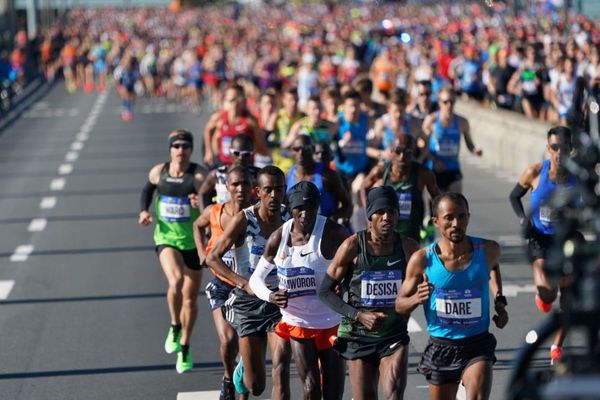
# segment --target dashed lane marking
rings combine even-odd
[[[42,209],[51,209],[55,206],[57,201],[56,197],[45,197],[41,200],[39,208],[40,207]]]
[[[0,281],[0,300],[4,300],[7,299],[14,286],[15,282],[14,280],[4,280]]]
[[[73,151],[69,151],[65,156],[65,161],[70,162],[76,161],[77,160],[79,156],[78,152]]]
[[[418,332],[422,332],[423,330],[416,320],[412,317],[410,317],[408,323],[407,328],[408,332],[414,333]]]
[[[177,400],[211,400],[218,399],[221,391],[198,391],[196,392],[181,392],[177,394]],[[270,399],[265,399],[268,400]]]
[[[29,256],[33,251],[34,247],[33,245],[19,245],[14,251],[10,258],[11,263],[12,262],[22,262],[27,260]]]
[[[58,173],[61,175],[66,175],[70,174],[73,170],[73,165],[71,164],[61,164],[58,169]]]
[[[47,219],[45,218],[36,218],[32,219],[28,227],[28,231],[31,232],[39,232],[44,230],[47,224]]]
[[[80,141],[76,141],[72,143],[70,148],[72,149],[70,150],[78,151],[83,149],[84,145],[84,143]]]
[[[66,184],[66,179],[64,178],[56,178],[52,180],[50,184],[50,190],[53,191],[59,191],[63,190]]]

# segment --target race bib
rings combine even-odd
[[[315,272],[313,269],[306,267],[295,267],[291,268],[277,268],[277,272],[279,279],[279,289],[286,289],[288,294],[288,298],[293,298],[305,296],[316,295],[317,291]]]
[[[222,145],[221,150],[224,156],[229,157],[230,157],[230,152],[232,140],[232,138],[231,136],[227,136],[222,138]]]
[[[397,193],[398,202],[399,206],[399,215],[400,219],[404,220],[408,220],[410,218],[412,206],[412,194],[409,192],[402,193]]]
[[[159,209],[162,220],[163,219],[167,222],[181,223],[190,221],[190,203],[188,197],[174,197],[162,195],[159,198]]]
[[[438,321],[442,326],[463,327],[469,327],[479,322],[482,316],[481,295],[480,291],[476,289],[457,290],[436,288],[435,291],[435,305]]]
[[[438,147],[437,152],[439,156],[444,157],[458,157],[459,145],[458,141],[447,139],[441,139],[438,143]]]
[[[365,147],[363,142],[359,140],[353,140],[348,143],[344,146],[342,147],[344,154],[348,154],[348,155],[352,154],[361,155],[365,154]]]
[[[525,80],[527,81],[523,81],[522,86],[523,91],[527,94],[535,94],[537,91],[537,86],[535,82],[536,81]]]
[[[555,219],[555,216],[552,208],[546,206],[542,206],[539,211],[539,215],[540,221],[544,226],[548,227],[552,224]]]
[[[361,306],[370,307],[389,307],[394,306],[396,298],[401,286],[403,277],[401,270],[390,270],[386,271],[365,271],[362,273],[361,290]]]

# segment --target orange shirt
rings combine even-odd
[[[209,219],[210,223],[211,236],[206,247],[207,254],[212,248],[224,231],[220,221],[221,216],[225,203],[213,204],[210,211]],[[225,282],[226,282],[233,286],[237,285],[233,282],[216,273],[215,271],[211,269],[214,275]]]

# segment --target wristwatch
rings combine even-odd
[[[505,308],[507,305],[507,300],[505,296],[500,294],[497,294],[494,301],[494,305],[502,304]]]

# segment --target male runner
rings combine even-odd
[[[204,264],[207,253],[210,251],[223,232],[224,227],[242,210],[250,206],[251,196],[251,184],[252,178],[249,172],[242,166],[237,166],[228,171],[226,185],[230,197],[229,201],[208,206],[194,223],[194,237],[201,263]],[[216,274],[206,287],[205,292],[210,305],[216,329],[219,337],[221,358],[224,368],[224,374],[221,389],[220,400],[234,400],[233,372],[235,365],[235,358],[238,352],[238,337],[232,326],[225,321],[220,307],[225,303],[235,286],[233,282]],[[229,269],[234,267],[234,260],[231,249],[223,256],[223,260]],[[205,230],[210,226],[210,238],[207,246],[204,245],[206,237]]]
[[[497,327],[503,328],[507,323],[506,299],[502,294],[502,286],[499,265],[500,247],[496,242],[465,235],[470,217],[467,199],[459,193],[448,192],[435,198],[433,202],[433,221],[441,236],[440,241],[416,252],[409,261],[404,282],[396,302],[396,311],[407,315],[422,304],[424,308],[430,339],[425,349],[417,370],[425,375],[429,385],[431,400],[455,399],[459,383],[462,379],[468,399],[489,399],[492,382],[492,368],[495,358],[496,338],[488,331],[489,325],[490,287],[495,299],[494,303],[496,314],[493,319]]]
[[[547,148],[550,158],[529,166],[522,174],[517,184],[509,196],[512,207],[519,218],[528,240],[528,255],[533,271],[533,278],[536,289],[535,304],[540,311],[546,313],[551,311],[553,302],[557,299],[559,285],[548,277],[544,271],[545,260],[548,255],[548,250],[552,246],[554,230],[553,224],[555,219],[552,208],[545,204],[551,197],[557,188],[573,186],[575,177],[566,173],[561,167],[562,160],[569,155],[572,149],[570,128],[559,126],[549,130],[547,134]],[[562,345],[565,338],[565,333],[561,328],[556,335],[550,352],[551,364],[555,363],[562,355]],[[526,217],[521,198],[531,189],[530,201],[531,217]],[[561,294],[560,303],[562,310],[566,305],[567,297]]]
[[[381,161],[373,168],[365,180],[364,187],[368,189],[374,186],[388,185],[392,187],[396,193],[400,210],[398,223],[395,229],[398,233],[405,235],[419,242],[424,214],[423,191],[426,187],[431,198],[435,198],[440,192],[433,173],[412,159],[415,148],[412,136],[404,134],[394,139],[391,148],[393,152],[391,161],[387,162]]]
[[[302,181],[292,187],[288,193],[289,208],[292,218],[272,234],[267,242],[265,252],[250,280],[250,286],[257,296],[276,305],[281,308],[282,320],[276,327],[275,333],[286,340],[290,339],[295,361],[303,387],[305,399],[342,399],[345,375],[344,361],[333,349],[333,343],[338,330],[339,316],[336,312],[325,306],[317,295],[317,291],[325,275],[327,269],[338,247],[347,237],[346,229],[318,213],[322,195],[314,183]],[[272,270],[276,270],[279,278],[279,289],[273,292],[265,285],[265,280]],[[320,369],[322,369],[322,385],[320,381]]]
[[[378,383],[382,385],[384,398],[402,399],[406,384],[408,352],[407,316],[396,313],[393,307],[404,276],[407,260],[419,247],[413,239],[401,236],[394,232],[399,212],[396,194],[391,187],[381,186],[370,190],[367,194],[367,216],[369,220],[369,228],[351,236],[342,243],[329,267],[319,291],[322,301],[343,316],[338,332],[338,339],[334,347],[348,362],[353,398],[357,400],[377,399]],[[348,302],[344,302],[335,292],[343,278],[349,279]]]
[[[287,213],[282,214],[282,204],[285,194],[285,176],[279,168],[272,166],[267,166],[259,171],[257,193],[259,201],[256,205],[246,208],[234,216],[208,255],[206,262],[215,272],[236,285],[222,309],[224,317],[235,329],[239,338],[239,352],[242,360],[234,372],[234,385],[239,393],[249,393],[258,397],[265,389],[265,353],[267,337],[271,348],[273,386],[272,399],[289,399],[289,365],[291,353],[289,342],[277,336],[273,331],[281,316],[278,307],[255,297],[248,284],[249,279],[264,251],[267,238],[287,220]],[[233,254],[233,269],[228,268],[222,258],[231,249]],[[277,287],[277,274],[272,274],[267,281],[273,287]]]
[[[194,241],[192,224],[198,216],[198,207],[197,193],[203,180],[203,172],[197,164],[190,162],[193,146],[193,137],[190,132],[183,130],[175,130],[169,134],[170,162],[157,164],[150,170],[148,180],[142,191],[138,224],[146,226],[153,222],[152,216],[148,210],[152,202],[154,191],[158,193],[156,204],[156,216],[157,222],[154,232],[154,239],[161,266],[169,284],[167,299],[171,320],[171,324],[165,344],[165,351],[170,354],[178,352],[176,367],[178,373],[188,372],[194,367],[189,349],[190,336],[197,316],[197,296],[201,279],[201,266]]]

